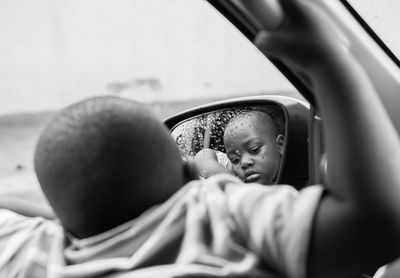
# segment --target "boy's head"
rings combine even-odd
[[[255,182],[262,184],[271,184],[277,177],[279,171],[281,159],[283,152],[284,136],[278,133],[276,125],[270,116],[263,112],[257,111],[248,111],[240,114],[230,121],[226,127],[224,133],[224,143],[228,158],[232,165],[232,172],[246,183]]]
[[[66,229],[75,236],[80,238],[98,234],[134,218],[153,205],[165,201],[184,184],[184,169],[177,146],[162,122],[146,107],[133,101],[116,97],[96,97],[74,104],[60,111],[47,126],[42,133],[37,144],[34,161],[37,177],[45,194],[54,210]]]

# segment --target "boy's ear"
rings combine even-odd
[[[183,160],[183,172],[184,178],[183,176],[184,184],[185,184],[193,180],[195,180],[199,179],[199,171],[197,167],[193,158],[190,158],[186,160]]]
[[[281,134],[279,134],[276,139],[276,143],[278,150],[281,155],[283,155],[284,151],[285,136]]]

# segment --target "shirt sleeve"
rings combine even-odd
[[[39,217],[31,218],[23,216],[6,209],[0,209],[0,277],[25,277],[24,274],[31,273],[26,277],[45,277],[47,266],[50,261],[55,261],[57,256],[50,256],[50,251],[53,247],[53,241],[63,242],[63,235],[61,227],[57,224]]]
[[[0,208],[0,231],[7,229],[12,226],[17,225],[27,219],[29,219],[27,217],[20,215],[11,211],[7,209]]]
[[[259,256],[266,267],[286,277],[301,278],[306,276],[306,270],[308,250],[313,220],[323,189],[321,186],[314,186],[306,188],[299,192],[290,186],[281,185],[275,186],[263,186],[256,184],[249,184],[245,185],[236,185],[228,186],[224,189],[229,196],[228,201],[228,206],[235,224],[238,228],[240,237],[243,238],[245,245]]]

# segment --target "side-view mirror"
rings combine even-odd
[[[283,135],[283,145],[281,159],[278,173],[274,182],[281,184],[289,184],[299,189],[308,184],[310,175],[309,170],[309,124],[310,112],[309,105],[302,100],[284,96],[267,95],[269,96],[259,96],[239,98],[216,102],[190,109],[167,118],[165,122],[178,146],[183,158],[194,157],[197,153],[205,148],[211,149],[222,156],[226,155],[226,151],[224,139],[225,127],[237,116],[254,111],[266,113],[273,121],[279,134]]]

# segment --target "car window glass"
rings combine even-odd
[[[293,87],[228,21],[206,2],[201,0],[144,0],[140,1],[112,0],[62,1],[22,0],[22,1],[0,1],[0,31],[2,35],[0,58],[2,62],[0,91],[2,95],[0,106],[1,113],[12,113],[20,111],[40,111],[46,109],[57,109],[80,98],[96,94],[112,94],[124,96],[147,102],[179,100],[198,98],[223,98],[248,94],[255,94],[276,92],[293,93]]]
[[[367,23],[380,38],[390,49],[399,59],[400,56],[400,34],[398,30],[398,18],[400,11],[400,2],[397,0],[367,0],[369,1],[361,0],[349,0],[348,2],[352,5],[355,10],[360,14]]]
[[[209,4],[202,0],[88,0],[84,1],[76,0],[22,0],[18,1],[6,0],[0,2],[0,32],[2,36],[0,47],[0,98],[0,178],[33,173],[33,148],[41,128],[54,111],[71,103],[93,95],[112,94],[149,103],[162,118],[186,108],[218,99],[248,95],[268,94],[299,95],[285,78],[243,35]]]

